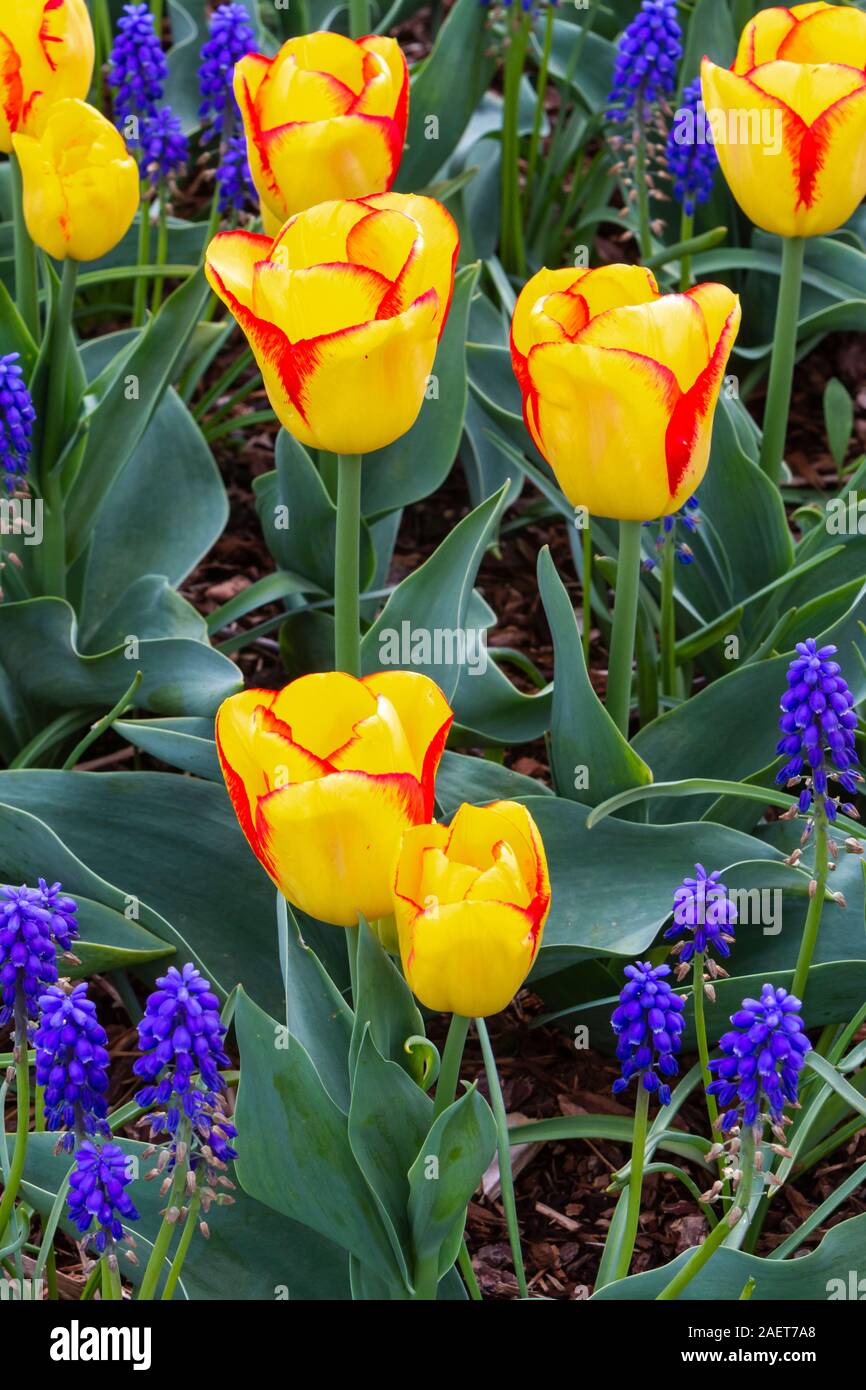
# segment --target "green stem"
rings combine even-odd
[[[112,1242],[106,1252],[100,1257],[101,1273],[101,1296],[103,1301],[122,1301],[122,1291],[116,1253]],[[112,1259],[115,1263],[112,1268]]]
[[[620,731],[627,737],[631,702],[632,668],[640,578],[641,550],[641,523],[636,521],[619,521],[619,551],[613,624],[610,648],[606,701],[607,709]]]
[[[550,58],[552,46],[554,6],[548,2],[546,13],[542,56],[537,81],[536,103],[528,157],[526,185],[530,192],[535,188],[535,174],[540,144],[541,127],[544,115],[546,93]]]
[[[680,268],[681,272],[680,285],[680,291],[684,293],[691,287],[691,256],[688,252],[681,256]],[[688,214],[684,211],[681,218],[680,243],[687,243],[693,239],[694,231],[694,214]]]
[[[190,1203],[180,1239],[165,1284],[161,1297],[162,1301],[169,1301],[173,1298],[192,1239],[195,1232],[199,1210],[201,1205],[201,1196],[197,1190]]]
[[[357,39],[370,34],[370,23],[369,0],[349,0],[350,38]]]
[[[138,671],[129,687],[112,709],[91,727],[69,755],[63,764],[63,770],[72,770],[87,750],[128,708],[142,680],[142,672]]]
[[[50,367],[47,410],[41,450],[40,478],[47,514],[44,521],[43,580],[46,594],[64,598],[66,586],[66,548],[64,506],[61,480],[57,465],[63,451],[69,352],[78,263],[68,258],[64,261],[60,290],[54,305],[50,330]]]
[[[809,971],[816,945],[820,927],[829,872],[828,849],[828,825],[823,797],[816,798],[814,879],[817,885],[814,895],[810,900],[797,960],[791,992],[802,1001],[805,993]]]
[[[676,695],[676,630],[674,588],[676,549],[675,537],[673,530],[665,536],[662,553],[661,572],[660,638],[661,652],[661,689],[664,696],[672,697]]]
[[[739,1216],[732,1224],[729,1218],[722,1218],[676,1275],[657,1297],[657,1301],[672,1301],[678,1298],[685,1288],[700,1271],[748,1212],[754,1175],[754,1131],[750,1128],[743,1131],[741,1143],[740,1160],[743,1176],[736,1199]]]
[[[650,223],[649,196],[647,180],[646,138],[643,119],[638,119],[635,143],[636,162],[635,167],[635,182],[637,194],[637,204],[639,227],[639,245],[642,261],[652,254],[652,237]]]
[[[360,934],[360,924],[349,925],[345,930],[346,934],[346,945],[350,976],[352,1008],[357,1010],[358,1002],[357,958]]]
[[[627,1212],[622,1244],[614,1278],[621,1279],[628,1275],[639,1225],[648,1120],[649,1094],[639,1077],[637,1085]]]
[[[146,196],[148,185],[143,182],[141,186],[141,194],[139,208],[139,229],[137,251],[137,266],[141,268],[149,264],[150,246],[150,206]],[[143,276],[137,276],[134,289],[132,323],[134,327],[141,327],[145,320],[147,292],[147,279]]]
[[[434,1122],[453,1102],[456,1094],[461,1062],[470,1020],[466,1017],[454,1013],[451,1019],[442,1058],[440,1073],[437,1083],[433,1118]]]
[[[165,180],[161,178],[158,189],[158,233],[156,259],[155,264],[159,267],[166,266],[168,257],[167,202],[167,188]],[[158,311],[162,298],[164,279],[161,274],[154,282],[151,305],[151,311],[154,316]]]
[[[592,611],[591,596],[592,574],[592,541],[591,518],[588,511],[585,515],[585,525],[582,538],[582,593],[583,604],[582,642],[585,664],[588,671],[590,659]]]
[[[765,411],[760,463],[763,470],[772,481],[778,482],[781,475],[792,390],[805,244],[805,238],[783,238],[782,249],[782,266]]]
[[[496,1064],[484,1018],[476,1018],[475,1023],[481,1045],[494,1117],[496,1122],[501,1191],[511,1250],[521,1299],[528,1299],[528,1289],[522,1253],[510,1153],[510,1143],[506,1112]]]
[[[138,1294],[138,1301],[149,1301],[153,1300],[166,1257],[178,1222],[169,1222],[164,1216],[149,1258]],[[176,1164],[173,1181],[167,1198],[166,1211],[174,1207],[180,1207],[184,1198],[188,1160]],[[190,1124],[186,1120],[181,1126],[178,1136],[179,1140],[188,1146],[190,1137]]]
[[[360,455],[340,455],[338,459],[338,483],[334,596],[335,602],[335,669],[357,676],[361,674],[360,636],[359,571],[359,547],[360,537],[362,460]]]
[[[709,1067],[709,1049],[706,1025],[703,981],[705,957],[704,952],[696,952],[692,960],[693,996],[696,1034],[698,1051],[701,1067],[701,1083],[704,1093],[711,1135],[715,1136],[718,1117],[718,1107],[714,1095],[710,1094],[706,1089],[713,1079]],[[730,1197],[730,1189],[728,1181],[722,1177],[724,1198]],[[722,1154],[719,1159],[720,1176],[722,1176],[726,1161]]]
[[[519,171],[519,109],[520,89],[525,63],[531,18],[521,10],[510,34],[510,40],[505,58],[502,151],[502,212],[501,257],[505,270],[524,276],[526,268],[521,207]]]
[[[0,1206],[0,1247],[6,1232],[24,1171],[30,1118],[30,1085],[27,1040],[27,1020],[22,986],[19,982],[16,986],[15,1007],[16,1093],[16,1136],[14,1152]]]
[[[458,1265],[472,1301],[483,1301],[481,1292],[465,1239],[464,1238],[458,1257]]]
[[[14,254],[16,299],[19,312],[33,340],[38,343],[40,334],[36,256],[36,251],[25,222],[23,207],[23,184],[20,166],[15,153],[9,155],[11,176],[12,211],[14,228]]]

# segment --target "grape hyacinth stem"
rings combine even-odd
[[[822,796],[815,801],[815,858],[814,871],[815,891],[810,900],[790,993],[803,1000],[821,923],[829,871],[828,848],[828,822]]]
[[[676,1275],[657,1297],[656,1301],[675,1301],[687,1286],[707,1263],[715,1252],[727,1239],[733,1230],[743,1219],[747,1220],[754,1175],[755,1145],[755,1131],[750,1126],[742,1132],[740,1160],[743,1177],[736,1198],[736,1205],[727,1218],[721,1219]]]
[[[35,247],[26,226],[23,209],[23,188],[21,170],[16,156],[13,152],[9,157],[10,161],[12,206],[14,233],[14,254],[16,303],[22,318],[34,342],[38,343],[40,334]]]
[[[665,538],[662,550],[661,577],[661,616],[660,623],[661,669],[661,687],[663,696],[675,698],[677,691],[677,671],[675,647],[676,639],[676,625],[674,591],[676,552],[676,540],[675,533],[672,529]]]
[[[0,1246],[2,1246],[24,1171],[30,1118],[30,1085],[27,1032],[27,1015],[23,987],[19,982],[16,991],[14,1018],[16,1089],[16,1135],[14,1152],[0,1206]]]
[[[635,126],[635,181],[637,200],[640,251],[642,260],[646,261],[652,254],[652,238],[650,222],[649,195],[647,179],[647,156],[645,123],[642,113],[638,110]]]
[[[334,596],[335,604],[335,669],[357,677],[361,675],[359,583],[359,553],[360,533],[362,460],[360,455],[340,455],[338,461],[338,483]]]
[[[198,1187],[190,1202],[180,1239],[161,1296],[161,1301],[172,1301],[195,1230],[201,1205],[201,1196]]]
[[[637,1088],[627,1209],[625,1228],[614,1279],[626,1278],[629,1271],[639,1224],[648,1120],[649,1093],[639,1081]]]
[[[528,1299],[528,1290],[521,1245],[510,1153],[510,1142],[506,1111],[494,1055],[484,1019],[479,1017],[474,1020],[481,1045],[491,1102],[497,1129],[497,1145],[502,1199],[511,1250],[521,1299]]]
[[[709,1050],[706,1026],[704,995],[704,967],[705,957],[703,952],[696,951],[692,961],[693,995],[697,1045],[701,1069],[701,1084],[704,1089],[705,1099],[711,1134],[715,1135],[717,1129],[719,1114],[715,1096],[709,1093],[706,1088],[712,1081],[712,1075],[709,1069]],[[723,1185],[723,1196],[728,1199],[730,1193],[729,1182],[724,1178],[725,1160],[724,1155],[719,1156],[719,1170]]]
[[[606,704],[609,713],[622,734],[627,737],[631,700],[632,670],[641,567],[641,522],[621,521],[619,525],[619,547],[614,614],[609,659]]]
[[[801,236],[782,239],[782,266],[765,411],[760,463],[763,470],[771,480],[778,483],[782,468],[792,392],[803,265],[806,241]]]
[[[691,254],[685,253],[681,256],[680,265],[680,292],[684,293],[691,287],[692,279],[691,269],[692,265]],[[680,243],[688,243],[694,238],[694,214],[689,214],[684,211],[682,215],[680,233]]]
[[[139,1301],[149,1301],[153,1300],[178,1220],[169,1221],[167,1215],[174,1207],[179,1212],[184,1200],[187,1170],[189,1166],[188,1157],[176,1162],[171,1186],[168,1194],[164,1216],[143,1277],[138,1296]],[[190,1122],[185,1118],[179,1128],[177,1137],[179,1145],[183,1144],[188,1155],[191,1130]]]

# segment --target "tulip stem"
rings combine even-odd
[[[137,254],[137,266],[141,268],[149,264],[150,246],[150,206],[146,196],[147,185],[142,182],[139,211],[140,216]],[[136,280],[134,290],[132,323],[135,328],[143,325],[145,318],[147,290],[147,281],[144,275],[139,275]]]
[[[453,1013],[450,1023],[442,1058],[439,1076],[437,1083],[433,1117],[434,1122],[454,1101],[457,1089],[460,1067],[470,1021],[468,1017]]]
[[[680,290],[683,294],[691,287],[691,271],[692,264],[690,252],[683,252],[680,259]],[[688,214],[684,211],[682,215],[680,235],[680,242],[684,244],[690,242],[694,236],[694,214]]]
[[[501,1194],[520,1297],[524,1299],[528,1298],[528,1289],[522,1253],[511,1162],[511,1148],[505,1106],[494,1055],[484,1019],[478,1017],[475,1022],[481,1045],[494,1117],[496,1122]]]
[[[587,510],[584,515],[585,523],[582,539],[582,562],[583,620],[582,643],[585,664],[588,672],[590,663],[592,608],[591,592],[592,578],[592,542],[591,517]]]
[[[763,470],[771,480],[778,483],[781,474],[792,391],[805,245],[805,238],[791,237],[782,240],[782,266],[765,411],[760,463]]]
[[[58,464],[63,452],[69,351],[78,262],[68,257],[64,262],[60,288],[52,307],[50,329],[50,368],[46,417],[42,440],[40,467],[40,483],[46,507],[43,578],[46,594],[64,598],[66,586],[66,547],[63,492]]]
[[[815,805],[815,856],[813,872],[814,893],[810,900],[802,938],[799,949],[791,991],[794,996],[802,1001],[806,988],[808,976],[820,928],[829,870],[828,847],[828,825],[823,796],[818,796]]]
[[[636,521],[619,521],[619,554],[617,568],[615,604],[609,658],[606,704],[609,714],[623,735],[627,737],[631,702],[632,669],[640,579],[641,549],[641,523]]]
[[[649,1093],[638,1076],[629,1183],[628,1203],[625,1228],[614,1279],[623,1279],[628,1275],[639,1225],[648,1119]]]
[[[17,157],[14,152],[9,155],[10,163],[14,242],[15,286],[18,311],[34,342],[38,343],[40,330],[36,260],[35,248],[26,225],[23,207],[23,181]]]
[[[350,38],[357,39],[370,34],[370,17],[368,0],[349,0]]]
[[[338,460],[338,481],[334,594],[335,606],[335,669],[357,677],[361,675],[359,577],[359,554],[361,507],[361,471],[362,460],[360,455],[339,455]]]
[[[661,620],[660,624],[661,666],[661,679],[662,695],[672,697],[676,695],[676,675],[677,671],[675,647],[676,639],[676,624],[674,590],[676,547],[675,537],[673,530],[665,536],[662,552],[661,571]]]

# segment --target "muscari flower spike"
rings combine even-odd
[[[660,522],[644,522],[643,526],[659,525],[659,531],[655,541],[655,548],[658,554],[663,550],[668,538],[672,536],[677,560],[683,564],[692,564],[695,556],[688,544],[676,535],[676,530],[679,525],[691,534],[695,534],[701,521],[697,497],[691,496],[678,511],[662,518]],[[643,569],[647,571],[655,570],[658,561],[656,557],[645,557],[642,562]]]
[[[765,983],[759,1000],[745,998],[740,1009],[731,1016],[732,1029],[719,1040],[722,1057],[710,1060],[709,1068],[716,1078],[706,1088],[715,1096],[722,1112],[719,1123],[724,1132],[735,1125],[756,1126],[765,1110],[774,1126],[781,1121],[786,1102],[797,1103],[799,1075],[811,1046],[800,1017],[801,1001],[782,988]]]
[[[189,155],[188,141],[182,130],[180,119],[173,112],[170,106],[165,105],[142,122],[140,139],[141,149],[141,168],[148,176],[151,184],[156,185],[163,179],[177,173],[187,163]]]
[[[209,23],[209,37],[202,47],[199,80],[202,102],[199,109],[200,118],[205,126],[212,125],[217,135],[223,135],[227,113],[236,110],[232,87],[233,69],[238,60],[255,47],[255,32],[248,13],[244,6],[238,3],[221,4],[211,16]]]
[[[855,794],[862,779],[859,772],[855,740],[857,721],[853,696],[834,657],[838,649],[833,645],[818,646],[814,638],[796,645],[797,656],[789,665],[787,676],[788,688],[781,700],[782,717],[779,722],[783,736],[777,745],[777,752],[786,756],[787,761],[776,776],[778,785],[800,784],[799,812],[811,816],[817,802],[832,822],[839,809],[851,817],[859,815],[854,804],[830,794],[829,783],[832,778],[846,793]]]
[[[690,961],[696,952],[704,953],[715,952],[723,958],[729,957],[737,915],[736,908],[729,898],[726,886],[719,882],[721,871],[707,872],[699,862],[695,867],[695,876],[685,878],[674,894],[673,924],[664,933],[665,939],[677,941],[682,937],[687,938],[674,948],[683,963]]]
[[[624,1091],[634,1075],[638,1075],[646,1092],[657,1095],[661,1104],[669,1105],[671,1097],[669,1080],[679,1072],[676,1055],[679,1051],[684,1023],[684,999],[673,992],[666,978],[671,972],[668,965],[651,966],[649,962],[639,962],[624,969],[627,981],[620,994],[620,1000],[611,1017],[612,1028],[618,1037],[616,1055],[620,1062],[622,1075],[613,1084],[614,1095]]]
[[[218,190],[218,209],[221,214],[242,207],[245,202],[257,200],[257,195],[254,188],[249,167],[245,135],[243,129],[239,129],[231,135],[223,147],[220,163],[216,172],[216,178]]]
[[[633,112],[640,118],[662,97],[675,91],[677,67],[683,53],[682,32],[677,16],[676,0],[643,0],[639,13],[627,27],[619,40],[609,101],[608,119],[622,121]]]
[[[39,999],[40,1019],[33,1040],[36,1051],[36,1082],[44,1088],[46,1123],[50,1131],[67,1130],[58,1147],[69,1153],[84,1136],[111,1136],[106,1122],[109,1057],[106,1032],[97,1019],[95,1004],[88,997],[86,983],[80,983],[69,992],[56,985],[48,987]]]
[[[127,3],[123,7],[109,61],[108,82],[115,93],[113,106],[116,123],[120,124],[133,114],[142,118],[153,116],[163,96],[165,83],[168,76],[168,66],[149,5],[145,3]]]
[[[79,1233],[92,1241],[101,1255],[115,1242],[124,1239],[122,1221],[138,1221],[138,1213],[126,1190],[131,1180],[127,1157],[117,1144],[107,1143],[99,1147],[86,1139],[79,1146],[69,1178],[67,1205],[69,1215]]]
[[[669,135],[666,148],[666,165],[673,178],[674,194],[688,216],[694,215],[697,207],[709,200],[719,164],[709,125],[704,120],[702,139],[697,138],[697,112],[703,103],[701,79],[698,77],[684,89],[675,120]],[[691,139],[682,141],[681,132],[691,132]]]
[[[40,993],[58,980],[57,948],[68,951],[77,932],[75,900],[62,895],[59,882],[50,886],[40,877],[38,887],[0,885],[0,1028],[12,1017],[18,993],[28,1018],[36,1020]]]
[[[32,446],[32,430],[36,415],[31,396],[24,380],[18,352],[0,355],[0,475],[10,494],[23,476],[27,474]]]
[[[143,1054],[134,1064],[134,1072],[149,1082],[136,1095],[136,1102],[146,1109],[158,1104],[160,1112],[147,1117],[152,1137],[165,1130],[176,1142],[183,1115],[190,1121],[194,1149],[203,1144],[218,1161],[224,1163],[236,1155],[229,1142],[237,1133],[220,1108],[220,1095],[224,1086],[218,1070],[230,1061],[222,1049],[226,1030],[219,1017],[219,1002],[209,983],[191,963],[181,969],[170,967],[146,1002],[145,1014],[138,1026],[140,1047]],[[190,1166],[195,1167],[198,1155],[193,1151]]]

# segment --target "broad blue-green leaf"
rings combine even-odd
[[[182,717],[174,719],[151,719],[117,720],[112,728],[131,744],[163,762],[206,780],[222,783],[223,779],[216,750],[213,719]]]
[[[416,1081],[420,1079],[423,1068],[423,1059],[419,1052],[406,1053],[404,1045],[409,1037],[425,1034],[423,1019],[401,971],[394,963],[371,929],[362,918],[359,928],[357,948],[357,1004],[352,1034],[350,1067],[353,1074],[366,1029],[378,1053],[386,1060],[396,1063]]]
[[[496,1127],[490,1108],[474,1086],[439,1116],[424,1139],[409,1173],[409,1218],[415,1255],[421,1260],[433,1260],[437,1255],[440,1280],[455,1261],[463,1231],[466,1207],[491,1159],[496,1145]]]
[[[351,1075],[350,1052],[353,1024],[352,1011],[313,949],[303,938],[296,917],[282,895],[277,894],[277,926],[280,959],[285,995],[285,1022],[290,1033],[306,1049],[323,1085],[337,1105],[346,1112],[349,1107]]]
[[[443,755],[436,781],[436,799],[445,817],[449,819],[464,801],[480,804],[496,800],[525,798],[531,796],[554,794],[543,783],[507,768],[495,762],[446,750]]]

